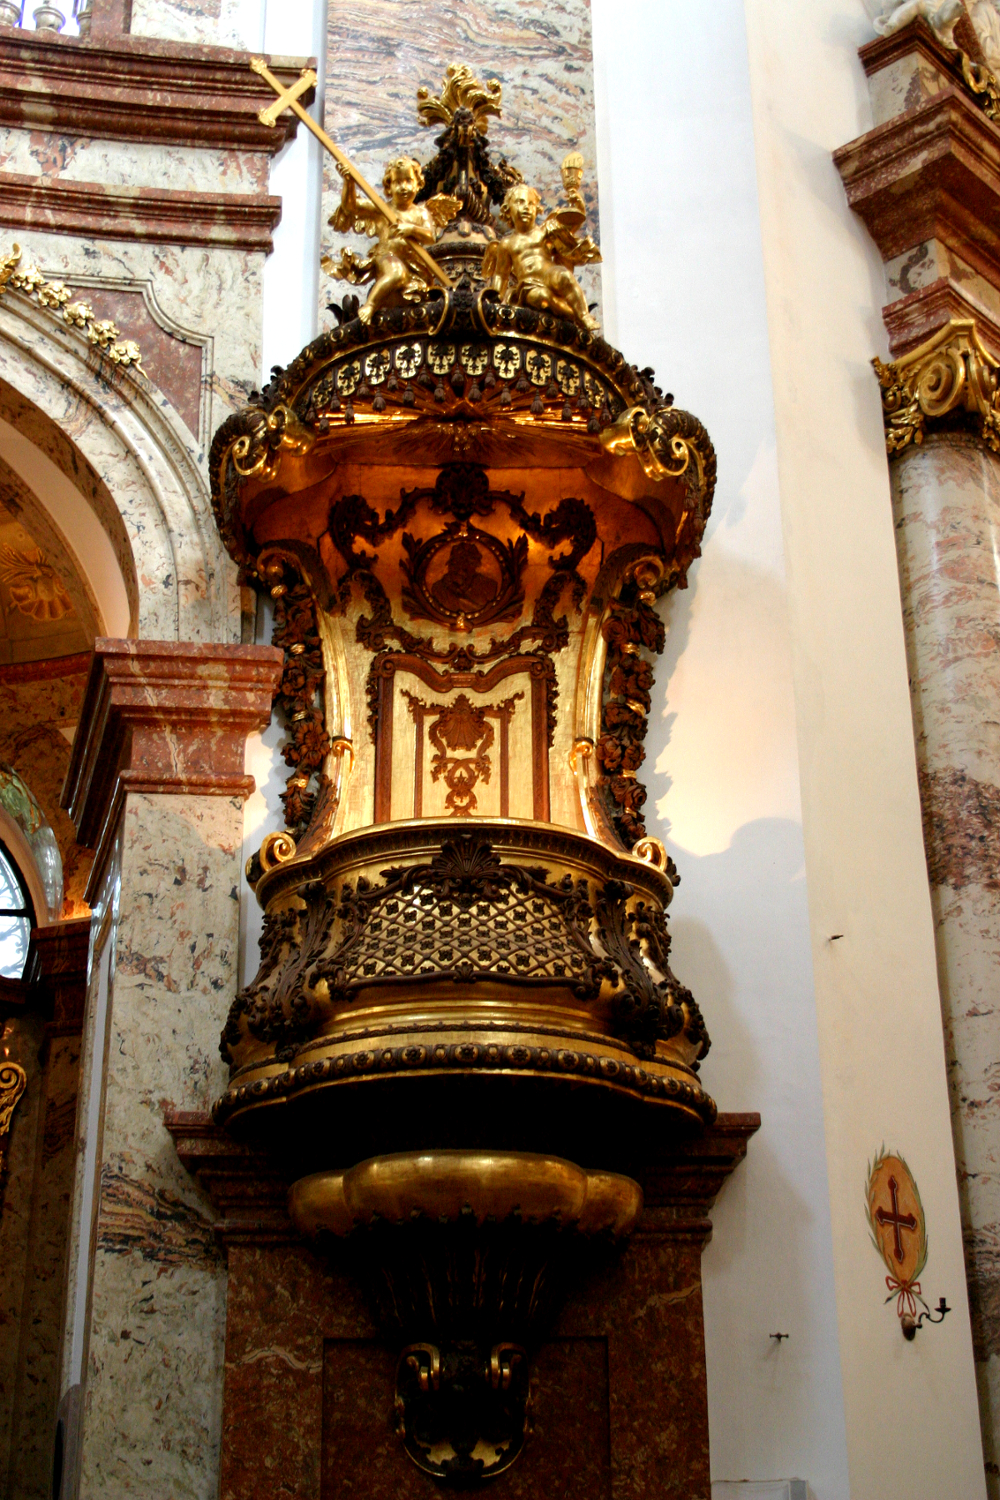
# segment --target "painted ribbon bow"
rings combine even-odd
[[[908,1281],[904,1279],[897,1279],[890,1275],[885,1278],[890,1295],[884,1300],[889,1301],[898,1293],[897,1300],[897,1315],[902,1318],[905,1310],[914,1320],[917,1316],[916,1297],[926,1307],[921,1294],[921,1285],[919,1281]]]

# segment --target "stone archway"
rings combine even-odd
[[[234,570],[222,548],[215,529],[204,471],[205,459],[166,397],[142,376],[110,366],[79,332],[24,294],[8,291],[0,305],[0,453],[3,449],[4,425],[35,450],[42,470],[49,464],[74,487],[103,531],[118,569],[127,602],[128,627],[112,632],[159,640],[232,641],[239,638],[239,595]],[[45,506],[56,486],[43,484],[38,498]],[[96,558],[78,557],[85,574]],[[121,609],[108,611],[123,619]]]

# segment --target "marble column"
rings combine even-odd
[[[63,797],[84,843],[98,844],[89,898],[95,910],[95,936],[85,1033],[75,1219],[62,1373],[64,1470],[60,1500],[179,1496],[213,1500],[217,1490],[226,1282],[207,1203],[180,1163],[163,1123],[164,1108],[206,1109],[225,1083],[217,1041],[236,988],[242,802],[254,783],[244,774],[245,736],[268,722],[282,657],[274,648],[99,640]]]
[[[904,450],[892,463],[894,508],[928,865],[937,930],[938,959],[978,1375],[988,1463],[996,1463],[999,1453],[990,1449],[1000,1433],[1000,458],[969,433],[940,433]]]

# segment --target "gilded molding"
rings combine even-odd
[[[922,444],[930,422],[968,420],[991,450],[1000,452],[1000,395],[997,388],[998,365],[981,342],[973,319],[952,319],[945,327],[906,356],[886,365],[877,357],[872,361],[881,390],[887,452],[890,457],[912,444]]]

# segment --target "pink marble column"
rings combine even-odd
[[[275,648],[99,640],[63,796],[82,840],[99,846],[88,896],[95,910],[95,940],[85,1033],[74,1265],[70,1275],[62,1384],[67,1464],[62,1500],[181,1496],[212,1500],[216,1496],[226,1289],[225,1269],[213,1236],[211,1209],[180,1163],[163,1125],[164,1108],[206,1109],[225,1083],[217,1042],[236,988],[242,802],[254,783],[244,774],[245,735],[267,723],[283,659]]]
[[[941,433],[905,450],[892,464],[895,518],[929,874],[936,922],[939,970],[980,1393],[987,1449],[1000,1431],[1000,459],[970,435]],[[1000,1455],[987,1451],[988,1464]]]

